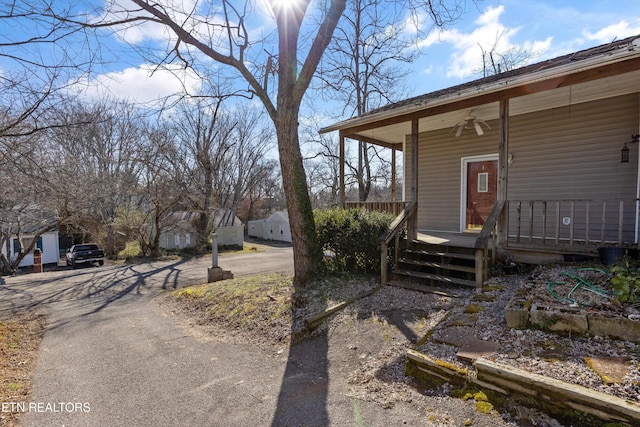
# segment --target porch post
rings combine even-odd
[[[509,98],[501,99],[499,103],[499,173],[498,200],[507,200],[508,194],[508,178],[509,156],[509,146],[508,142],[509,130]],[[507,243],[508,233],[507,227],[508,221],[508,202],[503,210],[501,216],[498,222],[498,227],[497,238],[498,242]]]
[[[397,184],[396,177],[396,149],[392,147],[391,172],[391,184],[392,188],[391,193],[391,200],[392,202],[396,202],[397,197],[396,192],[396,182]],[[400,212],[394,212],[396,215]]]
[[[419,130],[418,119],[413,119],[411,123],[411,192],[411,200],[415,202],[417,207],[418,193],[418,137]],[[417,213],[418,209],[416,208],[415,213],[407,220],[407,237],[408,241],[417,240]]]
[[[345,138],[341,130],[339,136],[339,203],[341,208],[345,208]]]

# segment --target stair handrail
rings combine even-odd
[[[474,246],[476,254],[476,275],[476,286],[481,287],[484,282],[488,277],[488,263],[487,256],[489,239],[491,238],[493,243],[492,252],[492,262],[495,262],[496,242],[496,238],[495,233],[497,225],[505,205],[506,205],[506,200],[497,200],[492,209],[475,241]]]
[[[397,238],[398,234],[404,227],[407,222],[415,213],[417,206],[416,201],[410,201],[389,226],[387,230],[382,233],[379,239],[380,240],[381,256],[381,284],[385,285],[387,281],[388,256],[387,251],[387,245],[393,238]]]

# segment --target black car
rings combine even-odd
[[[101,266],[104,264],[104,251],[95,244],[75,244],[66,253],[67,266],[74,268],[77,264],[86,263],[96,263]]]

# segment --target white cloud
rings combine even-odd
[[[584,31],[583,36],[588,40],[596,41],[600,44],[609,43],[617,39],[621,39],[635,35],[640,34],[640,18],[631,24],[625,20],[620,21],[614,24],[605,27],[595,32]]]
[[[181,93],[187,90],[192,93],[198,92],[201,86],[201,80],[191,71],[175,66],[156,69],[153,65],[143,64],[136,68],[131,67],[119,72],[114,72],[101,75],[91,80],[86,80],[73,86],[72,90],[79,96],[91,99],[99,99],[107,97],[126,100],[131,102],[149,104],[168,97]]]
[[[518,44],[511,40],[520,32],[521,27],[508,27],[501,22],[501,16],[505,10],[505,6],[501,5],[496,7],[488,7],[474,22],[474,29],[470,32],[463,32],[457,29],[447,30],[431,34],[420,43],[419,47],[430,47],[440,43],[446,43],[452,45],[453,51],[449,58],[449,64],[446,71],[446,76],[464,79],[478,73],[483,64],[482,53],[494,50],[498,52],[506,52],[513,49],[521,49],[540,54],[551,44],[551,39],[528,41]]]

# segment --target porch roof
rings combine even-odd
[[[420,131],[451,127],[462,120],[468,110],[473,110],[474,115],[486,120],[498,118],[498,101],[509,99],[511,116],[561,105],[583,102],[620,93],[637,92],[640,79],[640,35],[580,51],[445,89],[404,100],[334,124],[321,129],[320,134],[339,130],[342,136],[402,150],[406,135],[411,134],[411,122],[418,119]],[[608,78],[606,91],[597,80]],[[571,86],[580,85],[582,90],[571,90]]]

